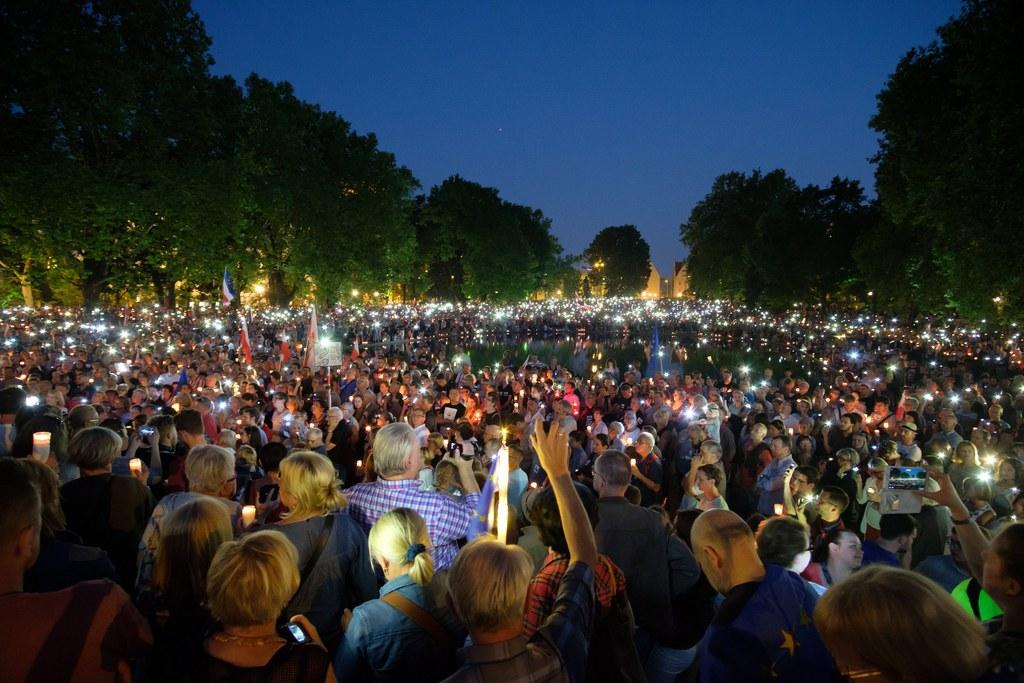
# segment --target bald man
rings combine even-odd
[[[700,644],[700,673],[702,682],[739,681],[811,682],[832,680],[834,672],[833,660],[816,632],[811,618],[817,598],[816,593],[798,575],[778,566],[763,564],[757,554],[753,535],[748,525],[734,512],[723,510],[711,510],[701,514],[692,527],[692,541],[694,553],[708,581],[725,598]]]

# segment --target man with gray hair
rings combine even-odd
[[[233,526],[239,528],[241,505],[233,499],[236,491],[235,456],[231,451],[221,446],[206,445],[193,447],[186,456],[184,468],[189,490],[171,494],[161,499],[153,511],[142,537],[139,548],[139,574],[137,587],[142,588],[149,585],[161,536],[161,524],[168,514],[190,501],[204,496],[220,500],[231,515]]]
[[[419,440],[412,427],[403,422],[396,422],[381,428],[373,439],[373,464],[378,476],[376,481],[358,484],[346,490],[349,515],[367,532],[383,514],[400,507],[413,509],[424,519],[432,543],[435,568],[439,571],[450,567],[458,551],[458,540],[465,537],[470,523],[478,507],[480,491],[473,473],[472,460],[449,456],[449,460],[455,464],[465,495],[458,501],[434,490],[420,490],[419,473],[423,466]]]
[[[625,573],[628,598],[633,609],[637,626],[636,645],[648,677],[653,680],[671,680],[691,665],[696,652],[672,648],[676,630],[671,601],[690,589],[699,579],[700,571],[692,553],[683,541],[669,531],[656,511],[628,503],[624,495],[631,481],[635,467],[623,452],[609,449],[596,459],[594,466],[594,486],[599,496],[599,523],[596,529],[598,551],[608,556]]]

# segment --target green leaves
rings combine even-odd
[[[592,269],[591,281],[600,284],[605,296],[634,296],[646,287],[650,274],[650,247],[635,226],[631,225],[607,226],[597,234],[583,254],[583,258],[588,261]]]

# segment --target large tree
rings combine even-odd
[[[967,0],[960,15],[938,29],[939,40],[904,56],[878,97],[878,110],[870,125],[881,134],[876,173],[878,198],[894,230],[873,232],[869,244],[873,253],[890,262],[892,267],[869,272],[869,284],[878,290],[895,281],[905,296],[927,295],[922,303],[930,307],[940,303],[971,317],[1011,316],[1024,312],[1024,271],[1005,260],[1008,248],[1018,245],[1024,230],[1024,135],[1024,81],[1020,64],[1020,41],[1024,31],[1024,4],[1016,0]]]
[[[797,301],[833,302],[847,299],[859,290],[859,276],[853,256],[854,246],[878,219],[858,182],[836,177],[825,187],[810,185],[802,188],[781,169],[764,174],[757,170],[749,174],[734,172],[717,177],[710,192],[693,209],[688,221],[681,226],[681,239],[691,252],[687,261],[691,287],[699,295],[714,298],[729,298],[782,309]]]
[[[421,199],[415,212],[418,259],[425,278],[425,293],[431,297],[507,301],[519,300],[547,286],[560,272],[558,268],[561,247],[550,232],[550,221],[538,210],[502,200],[497,190],[454,176],[433,188],[428,196]]]
[[[597,233],[582,256],[590,265],[593,270],[595,280],[601,283],[605,296],[634,296],[645,288],[649,279],[651,258],[649,245],[634,225],[608,226]]]
[[[208,274],[195,272],[200,259],[185,262],[186,254],[174,254],[172,249],[196,244],[202,235],[213,254],[224,250],[217,211],[233,198],[237,174],[227,167],[234,153],[230,110],[240,105],[240,93],[230,79],[214,79],[208,74],[210,41],[189,2],[129,3],[101,0],[84,4],[64,1],[45,3],[7,0],[0,5],[0,146],[0,223],[8,236],[0,246],[0,263],[17,278],[31,301],[31,286],[42,284],[50,267],[75,280],[86,304],[96,302],[101,294],[117,292],[146,280],[173,304],[174,282]]]

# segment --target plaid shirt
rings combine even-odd
[[[551,551],[546,557],[543,565],[537,575],[533,577],[529,585],[523,622],[523,637],[530,638],[540,628],[547,617],[553,611],[561,582],[569,568],[569,556]],[[595,572],[594,587],[598,612],[610,608],[613,600],[617,594],[626,592],[626,577],[608,556],[600,555],[600,560]]]
[[[425,520],[433,548],[432,554],[436,570],[442,570],[450,568],[458,551],[457,539],[465,537],[471,520],[477,509],[480,495],[475,493],[464,496],[461,502],[437,492],[421,490],[419,479],[399,480],[381,480],[359,484],[344,491],[348,501],[347,512],[367,533],[380,516],[399,507],[412,508]]]
[[[486,645],[474,645],[458,651],[464,664],[445,683],[472,683],[488,681],[500,681],[504,683],[531,683],[553,681],[585,681],[587,659],[594,618],[594,573],[587,565],[576,561],[566,572],[559,587],[553,611],[538,631],[528,640],[519,635],[507,641]]]

